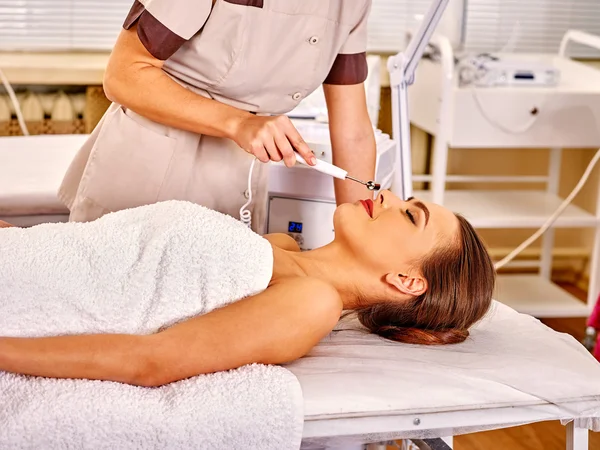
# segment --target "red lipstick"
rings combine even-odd
[[[373,210],[374,208],[373,201],[369,199],[367,200],[362,200],[360,201],[363,206],[366,210],[370,217],[373,217]]]

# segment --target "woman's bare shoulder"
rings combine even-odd
[[[333,327],[337,322],[343,310],[343,303],[341,297],[335,287],[328,283],[319,279],[310,277],[294,277],[292,278],[285,278],[270,286],[267,290],[272,289],[270,293],[278,296],[282,296],[290,306],[293,304],[293,310],[298,312],[297,307],[299,307],[303,315],[309,316],[319,322],[324,322]]]
[[[271,244],[277,247],[287,251],[300,251],[300,248],[295,240],[290,236],[286,234],[282,233],[274,233],[270,234],[264,235],[264,238],[268,240]]]

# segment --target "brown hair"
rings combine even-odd
[[[434,345],[460,343],[469,336],[468,328],[484,316],[491,303],[495,281],[495,270],[491,259],[481,239],[467,220],[463,217],[457,214],[459,225],[458,243],[435,250],[421,262],[421,272],[428,284],[428,291],[408,302],[380,302],[357,311],[360,322],[372,332],[390,340],[412,344]]]

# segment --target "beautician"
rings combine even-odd
[[[294,148],[308,160],[315,157],[285,114],[323,83],[327,103],[334,163],[361,179],[373,180],[375,165],[375,140],[368,114],[363,84],[367,75],[366,49],[367,23],[371,0],[142,0],[134,3],[124,23],[105,72],[104,87],[107,96],[113,103],[73,161],[63,181],[58,195],[71,211],[70,221],[91,221],[109,212],[171,199],[188,200],[236,217],[247,196],[248,171],[254,156],[263,162],[284,160],[289,167],[295,163]],[[253,176],[253,224],[264,222],[267,190],[267,164],[256,164]],[[371,195],[362,185],[335,180],[337,203],[353,202]]]

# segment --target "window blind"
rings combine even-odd
[[[564,32],[569,29],[579,29],[600,35],[600,0],[450,0],[439,27],[438,31],[448,36],[457,49],[463,40],[466,50],[481,52],[490,52],[503,50],[520,52],[551,53],[556,52]],[[0,50],[108,50],[112,47],[133,0],[0,0]],[[369,22],[368,48],[372,52],[397,52],[404,46],[405,32],[415,28],[431,4],[431,0],[374,0]],[[580,56],[600,55],[583,48],[573,46],[573,54]]]
[[[423,17],[432,4],[432,0],[373,0],[369,23],[368,49],[372,52],[385,52],[396,53],[405,46],[405,31],[417,29]],[[464,9],[464,0],[450,0],[436,31],[445,35],[452,41],[455,46],[459,46],[462,41]]]
[[[476,52],[496,52],[502,50],[511,52],[544,53],[556,53],[565,32],[570,29],[577,29],[600,35],[600,0],[465,0],[464,7],[462,0],[450,0],[438,30],[450,38],[455,48],[459,48],[462,37],[465,50]],[[416,17],[426,11],[432,1],[426,0],[373,0],[373,10],[369,25],[369,46],[371,51],[400,51],[404,42],[402,38],[404,30],[415,27],[417,22]],[[583,57],[600,56],[600,52],[592,51],[581,46],[573,45],[570,49],[570,55]],[[461,18],[463,7],[466,13],[463,17],[464,25],[464,36],[461,36]]]
[[[565,32],[570,29],[577,29],[600,35],[600,0],[470,0],[467,15],[466,48],[475,51],[501,50],[534,53],[556,53]],[[597,55],[599,53],[573,44],[571,55],[583,57]]]
[[[121,25],[131,5],[132,0],[0,0],[0,50],[102,50],[111,49],[120,30]]]

